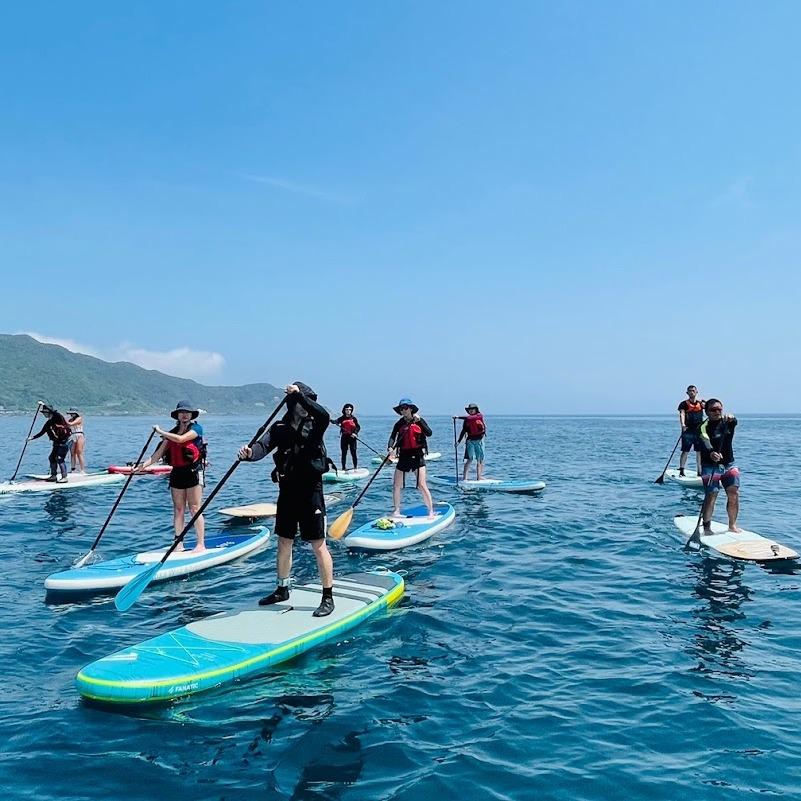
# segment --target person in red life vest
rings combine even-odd
[[[700,429],[704,419],[705,401],[698,399],[698,391],[694,385],[689,385],[686,391],[688,398],[678,404],[678,412],[681,429],[680,475],[684,477],[686,464],[690,450],[694,449],[696,453],[697,474],[701,476],[702,468],[700,434]]]
[[[72,434],[72,429],[62,414],[55,409],[45,405],[42,409],[43,414],[47,419],[41,430],[36,434],[28,438],[29,442],[34,440],[46,434],[53,445],[49,456],[50,474],[48,481],[63,483],[67,482],[67,474],[66,459],[69,449],[69,445]]]
[[[272,425],[265,434],[251,446],[243,446],[238,453],[241,461],[256,462],[273,452],[275,466],[271,476],[279,487],[274,531],[277,537],[277,586],[273,592],[259,600],[260,607],[285,602],[290,598],[294,542],[299,532],[302,541],[310,543],[317,564],[322,592],[319,606],[311,614],[315,617],[329,616],[335,608],[333,593],[333,561],[326,544],[326,512],[322,477],[334,463],[328,458],[324,443],[324,435],[330,423],[330,416],[327,410],[317,402],[318,396],[309,386],[299,380],[286,387],[287,411],[282,419]]]
[[[356,436],[360,431],[360,425],[357,418],[353,415],[354,407],[351,403],[346,403],[342,408],[342,415],[332,422],[339,427],[341,432],[340,436],[341,458],[342,470],[346,471],[346,460],[348,451],[350,452],[353,464],[353,469],[357,469],[357,441]]]
[[[458,439],[458,443],[467,438],[464,457],[463,480],[466,480],[471,462],[475,459],[476,465],[476,478],[480,481],[483,477],[485,456],[484,445],[484,439],[486,432],[486,426],[482,415],[477,404],[470,404],[464,408],[468,415],[457,418],[463,420],[462,430]]]
[[[162,459],[173,466],[169,478],[173,507],[174,536],[179,537],[185,525],[185,512],[187,508],[193,517],[202,504],[203,471],[205,455],[205,446],[202,426],[195,421],[200,412],[187,401],[181,401],[171,413],[171,417],[178,422],[169,432],[154,425],[155,432],[162,437],[162,441],[150,458],[139,465],[137,473]],[[201,514],[194,523],[196,541],[195,552],[204,551],[205,523],[204,518]],[[183,546],[179,545],[176,550],[182,550]]]
[[[419,408],[408,398],[403,398],[393,409],[401,417],[393,427],[388,443],[388,453],[397,455],[397,462],[393,482],[393,516],[399,516],[401,495],[405,473],[416,472],[418,485],[430,517],[434,517],[433,502],[426,480],[425,454],[427,450],[427,437],[432,436],[432,430],[423,418],[418,415]]]

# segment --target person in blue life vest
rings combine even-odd
[[[409,398],[403,398],[393,409],[400,417],[393,427],[388,442],[388,454],[397,456],[397,460],[393,481],[393,509],[392,516],[400,516],[401,491],[403,487],[405,474],[412,472],[417,474],[417,483],[430,517],[434,518],[433,501],[426,480],[426,472],[425,455],[427,451],[427,437],[432,436],[432,430],[423,418],[418,415],[419,408]]]
[[[52,445],[49,457],[50,473],[48,481],[63,483],[67,482],[67,473],[66,460],[72,435],[72,430],[69,424],[62,414],[55,409],[46,405],[42,406],[42,414],[47,418],[41,430],[36,434],[28,438],[28,443],[46,434]]]
[[[239,459],[255,463],[274,451],[275,466],[271,477],[279,486],[275,527],[277,542],[277,586],[273,592],[259,600],[259,605],[269,605],[287,601],[290,596],[294,540],[299,532],[302,540],[310,544],[316,560],[322,591],[321,601],[312,616],[325,617],[334,611],[332,558],[326,544],[326,513],[322,477],[332,463],[325,450],[324,435],[330,423],[329,412],[317,402],[317,394],[304,382],[296,381],[286,387],[287,410],[282,419],[272,425],[264,435],[251,446],[243,446],[239,452]]]
[[[151,456],[139,465],[136,472],[141,472],[152,464],[164,460],[173,467],[168,478],[173,504],[173,523],[176,538],[180,535],[185,525],[185,513],[187,509],[193,517],[202,504],[203,473],[206,448],[202,426],[196,421],[200,411],[187,401],[179,402],[170,415],[177,423],[169,432],[154,425],[154,431],[163,439]],[[205,549],[205,519],[201,514],[195,522],[196,545],[192,552],[199,552]],[[183,545],[179,544],[175,550],[183,550]]]
[[[356,437],[361,429],[358,420],[354,414],[354,406],[350,403],[346,403],[342,408],[342,415],[332,422],[340,428],[340,442],[342,470],[346,471],[346,460],[348,452],[350,452],[353,464],[353,469],[358,468],[357,451],[357,441]]]
[[[478,405],[473,403],[464,407],[468,415],[456,418],[463,421],[462,429],[456,444],[461,443],[465,437],[467,438],[464,455],[463,480],[467,479],[468,472],[472,461],[476,461],[476,479],[480,481],[483,477],[485,456],[484,439],[486,432],[486,427],[483,416],[480,411]]]
[[[707,420],[701,424],[699,431],[699,440],[702,468],[702,477],[705,488],[705,498],[701,515],[705,535],[711,534],[711,522],[718,493],[722,484],[726,493],[727,503],[728,530],[738,534],[742,530],[737,527],[739,508],[740,471],[735,462],[733,450],[733,439],[738,422],[735,415],[723,415],[723,403],[715,398],[710,398],[706,403]]]
[[[689,385],[686,390],[687,398],[678,404],[678,413],[681,430],[680,476],[684,476],[689,453],[693,448],[696,452],[696,460],[697,474],[701,475],[702,462],[699,439],[699,431],[704,418],[705,401],[698,399],[698,391],[695,385]]]

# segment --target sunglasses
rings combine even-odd
[[[411,409],[412,407],[408,405],[405,404],[398,407],[402,410]]]
[[[722,407],[714,406],[716,407],[709,407],[706,412],[715,412],[720,413],[723,411]]]

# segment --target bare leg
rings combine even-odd
[[[85,473],[85,461],[84,457],[85,445],[85,436],[80,436],[76,444],[76,453],[78,460],[78,465],[81,473]]]
[[[186,490],[172,487],[171,493],[173,504],[173,516],[174,534],[176,538],[180,535],[183,530],[185,521],[185,510],[187,502],[186,494]],[[176,548],[177,551],[184,550],[182,542]]]
[[[703,505],[702,519],[704,528],[707,534],[711,531],[711,522],[717,497],[717,492],[708,492]]]
[[[739,488],[735,486],[731,486],[726,489],[727,499],[727,504],[728,526],[730,531],[740,533],[741,529],[736,526],[739,512]]]
[[[688,457],[688,452],[682,451],[680,457],[680,471],[684,471]]]
[[[392,515],[397,517],[400,513],[401,490],[403,485],[403,474],[400,470],[396,469],[393,478],[393,508]]]
[[[325,539],[311,541],[312,547],[317,564],[322,588],[328,588],[333,586],[333,565],[331,556],[326,543]]]
[[[462,479],[466,481],[471,461],[472,460],[466,459],[463,464],[463,472]]]
[[[481,481],[483,477],[484,467],[484,461],[477,461],[477,481]]]
[[[187,502],[191,515],[194,516],[202,505],[202,487],[198,485],[191,488],[186,491]],[[194,527],[197,540],[195,550],[199,551],[204,549],[205,545],[205,522],[202,513],[194,523]]]
[[[702,473],[701,459],[701,455],[700,451],[696,451],[696,458],[697,474],[699,477]]]
[[[293,540],[288,538],[277,536],[278,545],[277,552],[277,571],[279,579],[288,579],[291,574],[293,555]]]
[[[426,469],[424,466],[419,468],[418,473],[418,486],[423,497],[426,506],[428,510],[429,516],[433,517],[434,516],[432,496],[427,486],[426,477]]]

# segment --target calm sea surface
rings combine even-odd
[[[683,551],[672,515],[698,513],[699,493],[654,483],[678,435],[674,418],[489,418],[488,476],[543,478],[549,485],[541,496],[459,495],[435,489],[435,497],[457,505],[456,525],[423,545],[383,555],[351,555],[338,542],[331,545],[338,574],[380,565],[406,572],[407,596],[397,609],[354,630],[346,641],[319,648],[250,681],[155,710],[121,715],[81,703],[72,681],[81,666],[112,651],[212,613],[251,602],[274,587],[274,542],[258,556],[184,579],[151,586],[128,613],[117,613],[108,595],[77,604],[46,605],[42,580],[87,551],[121,486],[0,497],[3,567],[0,585],[0,744],[0,784],[11,799],[397,799],[405,801],[464,799],[693,799],[797,798],[801,784],[801,577],[795,568],[770,569]],[[734,446],[743,475],[741,523],[801,549],[801,418],[743,417]],[[167,483],[159,477],[135,480],[98,549],[105,558],[169,544],[171,512]],[[156,419],[88,419],[87,454],[91,469],[134,459]],[[203,421],[210,444],[209,489],[261,422],[254,418],[205,417]],[[208,525],[218,526],[216,508],[275,498],[268,461],[240,467],[214,502]],[[30,419],[1,417],[0,478],[11,475]],[[445,454],[430,470],[444,474],[453,471],[451,419],[429,418],[435,434],[430,447]],[[390,482],[380,476],[356,512],[354,525],[389,510]],[[29,446],[22,472],[46,471],[47,444],[39,440]],[[384,444],[392,418],[362,419],[364,440]],[[297,546],[294,578],[301,581],[316,576],[312,553]]]

